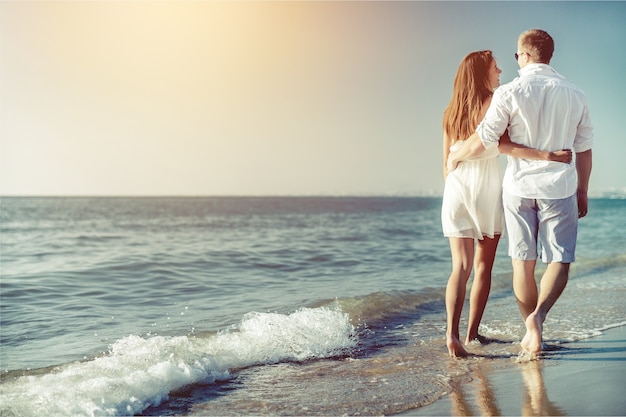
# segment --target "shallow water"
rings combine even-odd
[[[451,382],[468,374],[468,363],[448,360],[443,338],[445,330],[444,288],[449,272],[449,248],[439,222],[440,198],[269,198],[3,198],[1,202],[1,323],[2,415],[263,414],[389,414],[429,403],[449,391]],[[593,199],[589,216],[580,223],[578,261],[573,265],[570,284],[545,323],[547,345],[555,347],[601,333],[604,328],[626,323],[623,299],[626,289],[626,200]],[[510,288],[510,264],[503,239],[494,272],[492,292],[480,331],[499,342],[471,348],[482,358],[496,358],[505,365],[516,359],[523,327]]]

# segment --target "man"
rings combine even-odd
[[[514,292],[527,329],[521,344],[522,349],[533,357],[541,351],[543,326],[547,314],[566,287],[570,263],[574,262],[578,220],[587,214],[588,206],[587,193],[592,164],[592,152],[593,132],[586,98],[583,92],[560,75],[549,65],[554,49],[554,41],[548,33],[542,30],[533,29],[520,34],[516,56],[520,68],[519,77],[497,89],[484,119],[460,150],[450,155],[447,168],[452,171],[459,162],[497,144],[507,128],[511,141],[542,150],[573,149],[576,155],[575,165],[555,162],[522,159],[509,156],[503,182],[503,200],[509,244],[509,254],[512,259]],[[547,265],[538,290],[534,277],[538,248],[541,247],[542,259]]]

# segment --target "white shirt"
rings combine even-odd
[[[530,64],[519,70],[519,77],[496,89],[485,117],[478,127],[477,132],[485,148],[495,147],[507,127],[511,141],[536,149],[550,151],[569,149],[579,153],[591,149],[593,140],[593,130],[586,97],[583,92],[546,64]],[[523,159],[507,156],[508,162],[503,181],[503,188],[510,194],[525,198],[546,199],[557,199],[569,197],[577,191],[577,176],[575,159],[569,164],[555,162]]]

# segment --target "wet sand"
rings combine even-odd
[[[576,342],[549,345],[549,349],[539,360],[518,362],[519,342],[503,341],[471,347],[475,355],[466,359],[449,359],[443,338],[434,339],[428,344],[391,346],[359,359],[346,358],[296,363],[286,363],[242,369],[231,380],[180,393],[180,397],[192,398],[193,407],[176,409],[177,397],[171,395],[167,412],[163,409],[148,410],[144,415],[162,415],[167,414],[209,416],[242,415],[332,416],[351,415],[372,416],[393,415],[400,416],[527,415],[626,416],[626,325],[603,331],[602,335]]]
[[[471,381],[453,382],[451,393],[430,405],[398,414],[404,416],[422,416],[521,415],[620,416],[626,415],[626,325],[604,331],[601,336],[566,344],[545,353],[540,360],[516,363],[511,366],[501,367],[491,361],[472,362]]]

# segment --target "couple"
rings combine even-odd
[[[592,127],[585,94],[559,74],[549,65],[554,49],[554,41],[546,31],[533,29],[519,35],[515,58],[520,66],[519,77],[498,88],[500,71],[490,51],[473,52],[463,59],[455,77],[452,98],[443,116],[443,155],[445,186],[441,213],[444,235],[449,237],[452,259],[452,270],[446,289],[447,328],[446,343],[451,357],[469,355],[460,340],[459,325],[467,284],[473,265],[474,277],[470,295],[470,309],[466,345],[475,340],[482,341],[478,328],[490,292],[491,272],[499,239],[506,226],[513,269],[513,288],[527,331],[521,343],[522,350],[534,357],[541,351],[543,324],[547,314],[567,285],[570,263],[574,261],[578,218],[586,216],[588,204],[587,192],[591,168]],[[538,290],[534,275],[539,248],[547,266]],[[506,153],[508,162],[503,181],[497,155]],[[575,153],[574,163],[570,149]]]

